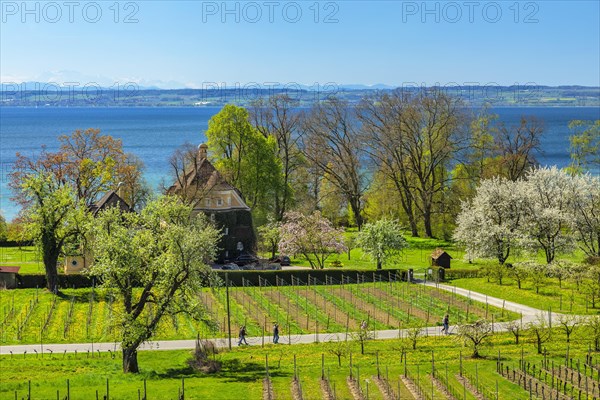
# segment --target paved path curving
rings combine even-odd
[[[455,293],[482,303],[487,303],[493,306],[522,314],[522,324],[534,322],[541,316],[554,321],[561,315],[557,313],[552,313],[524,305],[472,291],[447,285],[418,281],[418,283]],[[55,354],[71,353],[106,352],[115,352],[120,350],[120,344],[113,342],[105,343],[46,344],[14,345],[0,346],[0,355],[17,354],[51,353]],[[284,332],[279,340],[280,346],[292,344],[305,344],[319,342],[331,342],[346,340],[346,333],[330,333],[310,334],[286,336]],[[195,348],[195,340],[168,340],[144,343],[138,350],[182,350]],[[396,329],[375,331],[375,338],[380,339],[395,339],[407,336],[407,330]],[[253,346],[265,344],[271,344],[271,336],[263,337],[247,337],[248,342]],[[443,336],[440,326],[423,328],[422,335],[427,336]],[[219,348],[228,348],[228,340],[224,338],[210,340]],[[506,331],[507,322],[493,323],[493,330],[499,332]],[[232,347],[237,347],[237,338],[232,337]],[[450,334],[456,331],[457,326],[450,326]],[[351,339],[349,333],[347,339]]]

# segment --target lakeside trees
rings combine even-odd
[[[57,293],[57,264],[67,245],[76,248],[81,240],[81,222],[85,220],[88,209],[106,191],[122,186],[123,196],[134,204],[142,204],[146,193],[141,173],[141,162],[123,151],[121,141],[106,135],[101,135],[99,129],[75,130],[71,135],[63,135],[59,137],[60,148],[57,152],[49,152],[44,148],[36,158],[17,153],[15,163],[9,177],[9,186],[14,194],[14,198],[22,207],[21,217],[25,224],[25,228],[41,247],[47,280],[47,289]]]

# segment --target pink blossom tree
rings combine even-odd
[[[347,250],[344,240],[344,234],[343,230],[334,228],[329,220],[323,217],[320,212],[316,211],[309,215],[305,215],[298,212],[290,212],[285,214],[284,222],[280,228],[280,241],[278,246],[280,254],[288,254],[293,256],[300,255],[307,259],[313,269],[319,268],[320,269],[324,268],[326,259],[333,253],[341,254]]]

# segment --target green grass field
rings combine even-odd
[[[595,307],[593,307],[591,297],[581,290],[577,290],[575,283],[563,280],[561,288],[557,280],[549,277],[540,289],[538,294],[530,281],[523,282],[520,290],[517,284],[512,278],[504,277],[502,286],[492,280],[489,283],[486,278],[473,278],[452,280],[451,284],[460,287],[492,296],[511,300],[526,305],[546,310],[550,308],[555,312],[574,314],[600,314],[600,299],[595,299]]]
[[[91,357],[86,354],[33,354],[0,357],[0,399],[26,398],[30,381],[32,398],[66,398],[68,378],[71,399],[94,399],[97,391],[100,399],[106,394],[108,379],[110,399],[138,399],[138,391],[143,395],[145,380],[148,399],[176,399],[184,381],[186,399],[261,399],[267,358],[275,399],[292,400],[291,385],[294,374],[294,360],[305,400],[324,399],[319,383],[323,371],[339,399],[352,399],[346,380],[350,373],[350,351],[352,355],[352,375],[360,384],[363,395],[368,388],[370,399],[385,399],[375,383],[379,365],[379,374],[394,391],[400,390],[405,399],[410,398],[407,389],[399,379],[405,372],[402,351],[406,350],[406,373],[426,393],[433,391],[435,399],[447,398],[431,382],[432,356],[437,377],[455,393],[466,394],[466,399],[477,398],[465,388],[457,376],[461,369],[471,383],[495,398],[496,388],[500,399],[523,400],[530,398],[529,392],[496,372],[496,364],[499,354],[502,366],[518,369],[521,356],[531,366],[536,365],[538,371],[544,356],[536,354],[531,334],[523,337],[521,345],[515,345],[513,337],[507,333],[493,336],[490,343],[482,348],[483,359],[469,359],[470,351],[455,337],[435,337],[418,339],[417,350],[412,350],[407,340],[368,341],[362,356],[358,342],[348,342],[339,367],[337,357],[330,352],[340,345],[332,343],[287,346],[283,345],[250,346],[221,352],[215,356],[223,365],[222,370],[212,376],[193,371],[186,362],[191,356],[191,351],[145,351],[139,353],[141,373],[124,375],[121,371],[120,353],[113,358],[107,353]],[[583,365],[590,343],[584,329],[580,327],[572,337],[568,355],[576,366],[579,361],[583,376]],[[548,365],[545,371],[546,376],[551,365],[564,364],[566,348],[563,333],[555,328],[552,341],[546,344]],[[586,366],[586,374],[597,380],[597,371]],[[591,363],[597,365],[598,354],[592,353]],[[566,387],[568,394],[572,385],[569,383]],[[550,386],[550,375],[545,380]],[[320,363],[324,356],[324,369]]]

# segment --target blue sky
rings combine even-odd
[[[97,83],[103,84],[134,82],[166,88],[183,87],[201,87],[212,82],[224,82],[229,86],[254,82],[265,86],[268,82],[310,84],[333,82],[339,84],[450,84],[454,83],[563,85],[568,84],[600,86],[600,2],[596,1],[459,1],[455,2],[369,1],[258,1],[254,2],[170,1],[75,1],[71,7],[62,2],[28,2],[25,8],[21,2],[1,0],[0,79],[4,83],[21,81]]]

